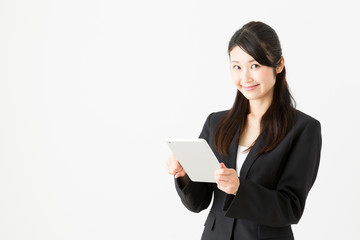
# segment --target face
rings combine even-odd
[[[255,100],[266,101],[272,101],[273,92],[276,79],[275,73],[273,68],[267,66],[261,65],[251,56],[239,47],[236,45],[230,53],[230,57],[231,77],[234,83],[237,88],[247,99],[251,101]],[[278,72],[278,69],[275,71]]]

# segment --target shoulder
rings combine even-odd
[[[314,133],[317,132],[321,131],[321,126],[320,121],[309,115],[301,111],[297,110],[296,111],[296,121],[294,126],[294,130],[297,131],[301,131],[301,133],[304,129],[308,129],[308,131],[314,131]]]
[[[217,125],[229,110],[223,110],[225,111],[212,112],[212,113],[208,115],[206,122],[208,124],[212,126],[213,126]]]
[[[224,116],[225,115],[227,111],[220,111],[218,112],[214,112],[208,115],[208,116],[205,122],[201,133],[200,134],[199,138],[202,138],[207,140],[208,142],[211,138],[213,137],[211,137],[215,130],[218,124]]]
[[[321,125],[320,124],[319,120],[318,120],[311,116],[299,110],[296,110],[296,124],[300,125],[317,124]]]

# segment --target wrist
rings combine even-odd
[[[233,195],[237,196],[236,195],[240,186],[240,179],[238,178],[237,182],[237,186],[235,192],[234,190]]]

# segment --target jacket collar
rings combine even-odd
[[[243,179],[247,178],[248,173],[251,167],[260,155],[256,155],[262,148],[264,146],[266,138],[266,133],[264,132],[259,135],[250,151],[247,156],[240,170],[240,178],[244,178]],[[227,167],[236,169],[236,162],[237,154],[239,143],[238,144],[240,128],[239,127],[233,139],[229,149],[229,155],[230,157],[229,166]]]

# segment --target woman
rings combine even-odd
[[[239,239],[243,240],[264,239],[294,239],[291,226],[299,221],[304,210],[306,198],[315,180],[319,165],[321,145],[321,131],[319,121],[295,109],[286,80],[286,73],[280,43],[276,32],[269,26],[261,22],[249,22],[236,32],[229,41],[228,52],[230,57],[231,77],[237,89],[236,99],[231,110],[209,114],[200,136],[207,141],[221,164],[221,168],[215,172],[216,184],[191,181],[174,155],[169,158],[166,163],[168,172],[175,176],[176,189],[183,203],[190,211],[198,212],[208,207],[214,195],[211,209],[205,223],[202,239]]]

